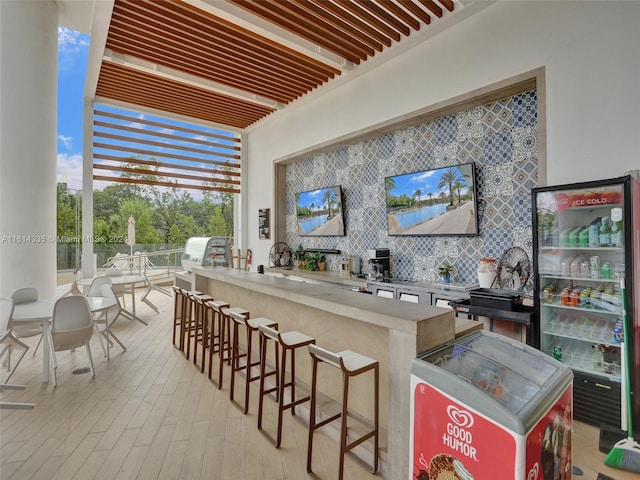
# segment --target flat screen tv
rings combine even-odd
[[[345,236],[345,232],[343,208],[343,199],[341,186],[333,186],[304,192],[296,193],[296,206],[298,233],[301,236]]]
[[[386,203],[389,235],[476,236],[478,232],[475,163],[471,162],[463,164],[414,172],[385,178]]]

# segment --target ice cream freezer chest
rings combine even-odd
[[[551,480],[571,478],[572,382],[573,376],[570,368],[538,350],[506,337],[488,331],[479,331],[457,339],[414,359],[411,367],[410,480]]]

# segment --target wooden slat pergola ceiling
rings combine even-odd
[[[454,0],[171,0],[115,0],[96,92],[96,103],[128,105],[130,110],[140,107],[219,126],[223,129],[239,132],[342,74],[343,70],[356,67],[414,32],[427,27],[432,21],[454,10]],[[243,11],[243,21],[233,21]],[[261,27],[251,29],[251,20]],[[206,174],[201,180],[208,181],[212,175]],[[266,34],[264,25],[268,25],[270,34]],[[298,41],[290,41],[292,34]]]

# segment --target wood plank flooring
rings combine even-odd
[[[155,291],[149,297],[160,309],[159,316],[144,304],[138,305],[138,314],[148,322],[148,326],[121,318],[114,324],[114,331],[127,347],[126,353],[114,345],[109,363],[104,357],[96,338],[91,345],[97,376],[72,374],[73,370],[89,365],[84,349],[59,353],[58,388],[41,383],[41,349],[32,357],[35,341],[10,381],[27,386],[25,391],[2,391],[2,401],[33,402],[37,407],[30,411],[0,410],[0,480],[43,479],[49,480],[92,479],[141,479],[297,480],[309,478],[306,472],[307,431],[302,423],[289,415],[285,415],[283,442],[280,449],[275,449],[270,440],[256,429],[257,396],[253,387],[249,414],[245,415],[229,400],[228,375],[221,391],[172,345],[172,298]],[[639,479],[640,475],[604,467],[604,454],[598,452],[598,429],[576,421],[574,425],[573,450],[574,464],[582,469],[586,480],[595,480],[599,471],[617,480]],[[319,479],[337,479],[338,445],[319,432],[314,437],[314,471]],[[345,479],[354,480],[376,478],[348,457],[345,466]],[[263,427],[270,432],[275,432],[275,404],[267,400]]]

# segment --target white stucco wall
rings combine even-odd
[[[259,208],[273,207],[273,161],[309,147],[369,126],[446,100],[539,67],[546,67],[547,185],[614,177],[640,167],[640,116],[636,113],[640,100],[640,36],[637,32],[640,21],[640,2],[507,1],[494,4],[418,46],[339,88],[292,106],[250,131],[246,145],[248,149],[248,246],[254,250],[254,264],[267,263],[271,241],[258,240],[257,213]]]

